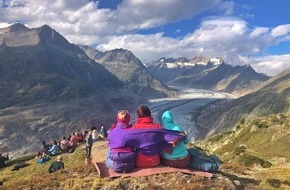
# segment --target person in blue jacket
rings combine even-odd
[[[57,155],[59,147],[58,146],[56,141],[53,141],[52,144],[52,146],[47,152],[48,155],[53,156]]]
[[[189,165],[191,160],[190,155],[185,145],[189,142],[189,138],[187,136],[185,140],[180,142],[174,146],[171,153],[163,153],[162,156],[162,160],[163,164],[164,164],[171,167],[182,168],[187,168]],[[171,130],[175,131],[184,132],[184,130],[178,125],[174,124],[173,116],[171,112],[169,111],[165,111],[162,116],[162,124],[163,128],[168,129],[166,130]]]

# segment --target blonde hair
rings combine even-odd
[[[126,110],[120,110],[122,111],[118,111],[118,119],[123,120],[127,117],[128,114],[129,116],[129,112]]]
[[[60,161],[62,160],[62,156],[58,156],[57,160]]]

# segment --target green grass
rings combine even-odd
[[[290,189],[290,167],[289,162],[290,148],[289,143],[290,145],[290,117],[282,114],[277,114],[250,120],[246,120],[237,123],[236,131],[233,133],[215,135],[203,141],[198,142],[197,146],[199,146],[204,149],[215,154],[221,158],[224,164],[222,166],[224,169],[229,170],[237,174],[242,174],[242,175],[251,173],[252,177],[261,182],[259,186],[263,189],[275,189],[275,180],[278,180],[279,188],[282,189]],[[275,178],[274,182],[270,180]]]
[[[47,170],[50,164],[56,157],[52,158],[49,162],[41,165],[36,163],[37,159],[33,158],[27,161],[30,165],[17,171],[10,171],[12,166],[5,168],[1,173],[0,180],[3,184],[0,188],[1,190],[22,189],[37,189],[41,190],[52,189],[69,189],[76,190],[83,189],[81,190],[100,189],[164,189],[168,190],[175,189],[225,189],[233,184],[227,180],[224,180],[221,184],[221,180],[217,178],[210,180],[202,177],[180,173],[159,174],[145,177],[140,177],[108,178],[100,178],[93,164],[85,165],[85,155],[80,145],[73,154],[66,153],[62,154],[65,166],[65,170],[61,170],[53,173],[48,173]],[[99,155],[103,155],[107,150],[107,146],[105,146],[100,143],[96,149]],[[20,158],[21,161],[24,158]]]
[[[129,177],[112,179],[108,178],[100,178],[96,170],[92,164],[84,165],[85,156],[84,151],[79,145],[73,153],[62,153],[65,169],[51,174],[47,170],[50,164],[57,158],[53,156],[50,161],[41,165],[36,163],[38,159],[34,159],[34,155],[28,155],[11,161],[8,167],[1,171],[0,180],[3,184],[0,189],[86,189],[164,189],[168,190],[175,189],[228,189],[233,186],[231,180],[239,180],[244,183],[245,189],[253,187],[264,189],[276,189],[275,184],[281,189],[290,189],[290,141],[290,130],[286,125],[282,126],[281,123],[289,123],[290,117],[277,117],[272,115],[270,116],[253,120],[245,120],[244,124],[239,123],[240,128],[235,131],[227,131],[200,142],[194,146],[198,147],[212,154],[216,154],[223,162],[221,170],[231,173],[226,175],[217,173],[217,177],[210,180],[196,176],[179,173],[159,174],[146,177],[139,177],[133,178]],[[13,164],[21,161],[25,161],[30,165],[15,171],[11,171]],[[105,155],[107,146],[105,142],[97,147],[98,155]],[[261,127],[256,130],[251,132],[252,126],[262,123],[269,127]],[[254,179],[255,183],[246,184],[251,179],[245,179],[239,176],[250,175]],[[278,162],[274,160],[286,160]]]

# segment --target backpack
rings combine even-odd
[[[196,149],[191,148],[187,150],[191,156],[191,162],[189,166],[193,169],[195,170],[209,172],[217,172],[221,164],[221,161],[217,156],[213,155],[207,155],[207,154]]]

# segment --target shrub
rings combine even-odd
[[[272,163],[268,161],[264,162],[265,163],[261,166],[264,168],[270,168],[272,165]]]
[[[271,186],[276,188],[280,188],[281,184],[281,182],[277,179],[267,179],[266,182],[271,185]]]
[[[247,148],[243,147],[238,147],[234,149],[233,154],[235,155],[239,155],[244,152],[245,152],[245,149]]]
[[[259,166],[264,166],[262,165],[266,162],[264,160],[258,157],[250,155],[244,154],[246,155],[243,155],[240,159],[241,164],[243,164],[243,165],[248,167],[253,166],[256,164],[261,165]]]
[[[241,125],[245,124],[245,118],[241,118],[240,120],[240,124],[243,124]]]
[[[260,123],[256,126],[260,129],[263,128],[268,128],[269,126],[265,123]]]

